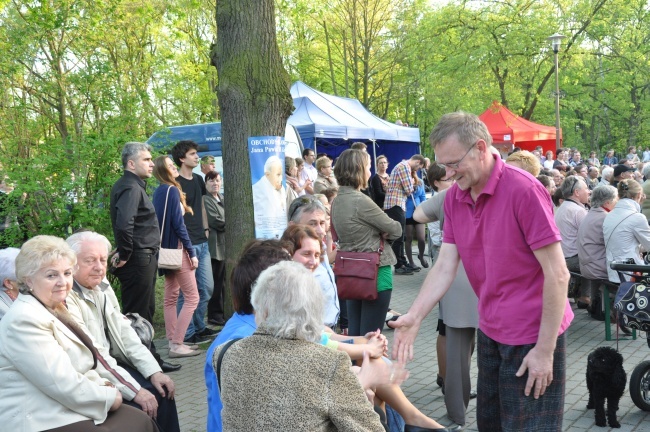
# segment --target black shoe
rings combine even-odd
[[[225,324],[225,320],[222,318],[212,318],[208,319],[208,324],[216,326],[224,326]]]
[[[412,275],[413,273],[413,272],[410,268],[406,267],[395,268],[395,275]]]
[[[219,332],[220,331],[209,329],[211,328],[206,327],[200,332],[196,333],[198,336],[210,338],[216,336]]]
[[[423,268],[428,268],[429,266],[428,262],[427,261],[424,257],[424,255],[418,255],[419,260]]]
[[[211,340],[209,337],[204,337],[200,335],[196,333],[190,337],[185,338],[184,341],[185,344],[200,344],[208,342]]]
[[[439,387],[442,387],[444,384],[444,380],[442,376],[438,374],[437,376],[436,383]]]
[[[469,397],[471,399],[475,399],[477,396],[477,392],[475,391],[471,391]]]
[[[407,263],[406,268],[412,271],[413,272],[419,272],[421,269],[422,268],[416,265],[412,265],[408,264]]]
[[[443,428],[425,428],[417,426],[405,424],[404,428],[404,432],[457,432],[462,431],[462,426],[458,425],[451,426]]]
[[[182,366],[181,364],[174,364],[164,361],[162,361],[164,362],[160,365],[163,372],[165,373],[174,372],[180,370]]]

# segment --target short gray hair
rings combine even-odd
[[[322,212],[327,213],[325,206],[316,198],[312,196],[305,195],[297,198],[293,200],[289,208],[288,214],[289,216],[289,222],[300,223],[303,214],[307,213],[310,214],[317,210]]]
[[[258,325],[262,325],[276,337],[283,339],[298,339],[313,342],[319,342],[323,328],[324,312],[324,300],[319,283],[312,274],[301,264],[290,261],[283,261],[268,268],[261,273],[253,287],[251,295],[251,303],[255,311],[255,317]]]
[[[153,149],[151,145],[145,143],[137,142],[127,142],[124,146],[121,156],[122,164],[125,169],[129,160],[133,160],[137,157],[139,153],[143,151],[147,151],[151,152]]]
[[[0,286],[6,280],[16,281],[15,260],[20,251],[20,249],[10,247],[5,249],[0,250]]]
[[[17,282],[21,293],[26,293],[30,290],[25,283],[26,279],[33,276],[46,265],[62,259],[67,259],[72,267],[76,267],[77,260],[74,252],[63,239],[54,236],[44,235],[39,235],[29,240],[23,244],[15,262]]]
[[[609,181],[610,181],[614,172],[614,168],[610,167],[612,166],[607,166],[605,167],[604,167],[601,173],[601,176],[604,180]]]
[[[460,111],[446,114],[440,120],[434,128],[429,137],[429,142],[434,150],[437,145],[453,135],[457,135],[459,141],[467,148],[471,147],[477,140],[481,139],[485,141],[488,147],[492,145],[492,138],[486,126],[475,114]]]
[[[577,190],[588,187],[583,177],[575,175],[570,176],[566,177],[560,186],[561,191],[564,199],[568,199],[572,197],[573,193]],[[577,186],[581,186],[580,188]]]
[[[109,240],[103,235],[95,232],[89,231],[81,231],[70,236],[65,240],[70,247],[75,253],[77,256],[81,251],[83,243],[89,241],[101,243],[107,248],[107,252],[110,252],[111,248],[111,244]]]
[[[602,207],[603,204],[607,202],[615,199],[618,197],[618,193],[617,189],[613,186],[609,185],[600,185],[592,190],[591,198],[590,202],[591,208],[597,208]]]

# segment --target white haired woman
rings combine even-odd
[[[253,288],[251,302],[254,309],[257,328],[254,334],[231,345],[223,356],[220,371],[223,429],[231,431],[271,430],[304,430],[317,431],[358,430],[383,432],[384,428],[368,400],[359,381],[350,368],[350,360],[347,354],[332,350],[319,344],[322,332],[323,298],[319,285],[310,272],[298,263],[281,262],[263,271]],[[223,345],[215,351],[214,370],[220,370],[216,363]],[[282,410],[278,411],[278,400],[282,401]]]
[[[16,275],[21,293],[0,323],[0,379],[3,395],[0,401],[0,424],[8,431],[47,431],[68,432],[95,431],[157,431],[155,424],[143,411],[122,404],[122,397],[118,390],[103,380],[95,370],[101,359],[90,338],[77,326],[63,303],[72,287],[76,256],[64,240],[50,236],[38,236],[26,241],[16,259]]]
[[[15,260],[20,250],[16,248],[8,248],[0,250],[0,281],[1,285],[0,292],[0,321],[16,299],[19,294],[15,271]]]
[[[647,219],[641,212],[641,204],[646,198],[641,185],[634,179],[624,179],[618,183],[618,194],[619,200],[612,211],[607,214],[603,223],[603,230],[609,280],[616,283],[620,282],[617,272],[609,267],[612,261],[623,261],[632,257],[637,265],[645,263],[640,251],[650,251],[650,230]]]

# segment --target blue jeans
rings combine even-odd
[[[199,296],[199,302],[197,307],[194,312],[193,316],[186,333],[185,338],[191,337],[196,333],[202,332],[206,327],[205,320],[205,316],[209,300],[212,295],[214,287],[214,283],[212,277],[211,260],[207,241],[201,244],[193,246],[197,258],[200,264],[196,270],[195,274]],[[179,313],[184,303],[184,299],[181,291],[179,295],[177,303],[177,313]]]

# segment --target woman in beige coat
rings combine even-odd
[[[25,243],[16,259],[16,273],[21,293],[0,323],[0,381],[2,385],[2,397],[0,401],[0,422],[3,430],[26,432],[48,430],[64,432],[99,431],[158,431],[153,420],[140,410],[122,404],[121,394],[109,383],[104,381],[94,369],[103,367],[90,338],[76,325],[63,304],[73,285],[73,269],[76,264],[76,255],[63,240],[52,236],[37,236]]]

